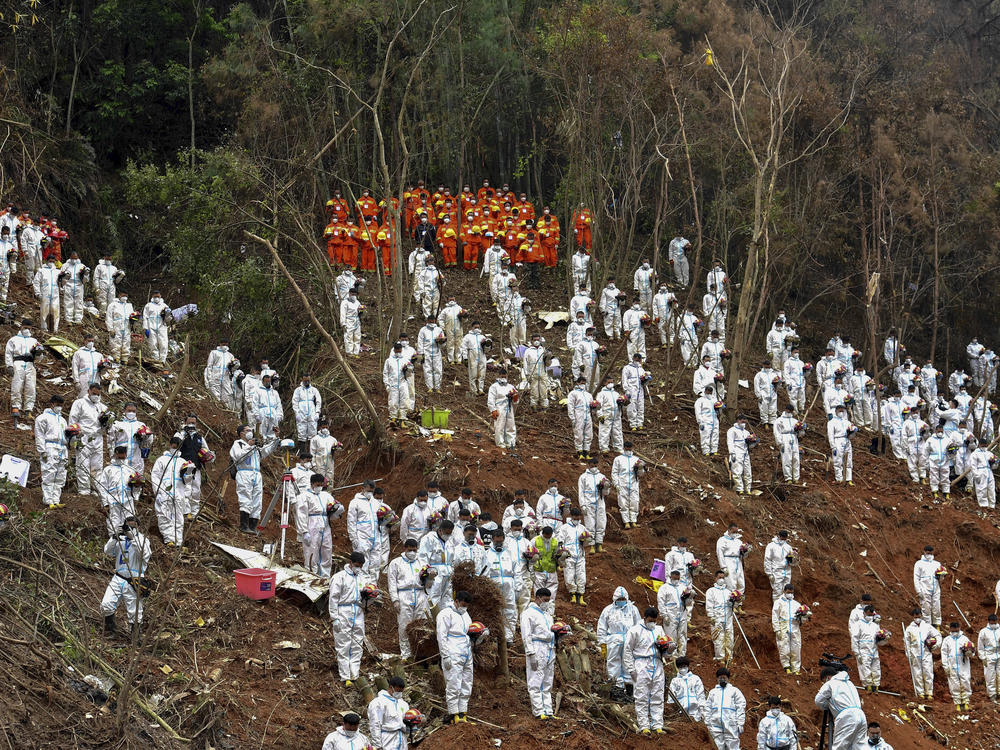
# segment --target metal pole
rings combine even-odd
[[[953,599],[953,604],[956,609],[966,624],[970,629],[972,628],[971,624],[966,616],[957,603]]]
[[[733,614],[733,618],[737,625],[751,654],[759,671],[761,668],[759,662],[756,657],[742,626],[739,621],[734,610]]]

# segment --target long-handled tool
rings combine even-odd
[[[759,671],[761,668],[743,628],[734,610],[733,614],[733,618],[741,633],[755,663]]]
[[[953,599],[953,605],[960,615],[965,622],[967,626],[971,629],[972,627],[970,622],[966,616],[957,603]]]

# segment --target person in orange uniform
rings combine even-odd
[[[574,232],[577,247],[582,247],[589,253],[592,249],[592,215],[589,209],[586,208],[584,203],[580,203],[579,208],[573,217]]]
[[[332,198],[326,204],[326,209],[329,216],[337,216],[339,224],[345,224],[349,216],[349,210],[347,201],[342,198],[340,189],[336,189]]]
[[[518,203],[517,204],[522,220],[527,219],[536,219],[533,203],[527,200],[526,194],[522,192],[519,197]]]
[[[514,194],[510,189],[508,184],[504,183],[499,193],[498,192],[498,197],[504,202],[509,203],[513,205],[516,201],[515,200],[516,196]]]
[[[370,191],[366,189],[362,191],[362,195],[357,202],[358,212],[362,221],[367,225],[371,220],[375,219],[378,213],[378,205],[374,199],[370,196]]]
[[[356,269],[358,265],[358,250],[362,235],[362,229],[355,223],[348,218],[341,231],[340,240],[340,258],[339,262],[350,267],[352,269]]]
[[[524,263],[527,264],[528,271],[527,286],[530,288],[538,288],[539,284],[539,268],[544,261],[544,254],[533,226],[534,225],[530,225],[519,248],[519,255]]]
[[[367,221],[365,225],[360,228],[361,264],[361,270],[364,272],[370,272],[375,270],[376,255],[375,250],[379,228],[373,214]]]
[[[391,221],[387,221],[379,228],[376,238],[376,242],[382,261],[384,274],[391,277],[395,262],[395,239]]]
[[[560,240],[560,225],[558,219],[550,210],[549,206],[544,206],[542,216],[538,219],[537,224],[541,245],[544,252],[544,263],[546,267],[552,268],[556,266],[558,258],[558,244]]]
[[[452,227],[457,229],[458,223],[458,216],[457,208],[455,207],[453,199],[449,197],[444,200],[438,214],[439,223],[445,216],[449,217]]]
[[[431,193],[426,187],[424,180],[420,179],[417,183],[416,194],[417,199],[423,197],[429,202],[431,197]]]
[[[437,238],[442,254],[444,267],[457,267],[457,247],[459,238],[456,230],[451,221],[451,216],[446,213],[442,213],[441,223],[438,227]]]
[[[425,195],[419,194],[419,202],[415,210],[416,224],[419,224],[421,215],[426,213],[429,223],[435,226],[437,225],[437,213],[433,208],[429,198]],[[415,225],[414,231],[417,230]]]
[[[518,248],[519,246],[518,239],[518,232],[514,224],[513,218],[507,217],[504,223],[501,237],[502,243],[512,263],[517,262],[514,257],[519,256]]]
[[[388,200],[384,199],[378,203],[380,211],[379,213],[380,225],[383,225],[392,220],[393,212],[398,212],[399,206],[399,199],[395,196],[391,196]]]
[[[483,250],[482,244],[483,232],[481,224],[474,210],[468,210],[462,227],[463,257],[463,267],[467,270],[477,269],[479,258]]]
[[[403,216],[404,236],[408,238],[412,238],[416,222],[416,217],[415,210],[419,197],[414,187],[410,184],[403,193]]]
[[[326,239],[328,256],[330,264],[338,264],[342,263],[342,240],[341,233],[343,228],[336,213],[331,213],[329,225],[324,230],[324,236]]]
[[[459,197],[459,206],[463,215],[466,213],[469,207],[470,201],[475,201],[476,196],[471,190],[470,185],[464,185],[461,193]]]
[[[482,186],[477,190],[477,199],[480,204],[485,205],[495,197],[495,190],[490,185],[490,181],[484,178]]]

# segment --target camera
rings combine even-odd
[[[843,656],[839,657],[834,654],[824,652],[821,658],[817,660],[820,667],[830,667],[846,673],[849,669],[845,662],[849,659],[853,658],[853,655],[849,653]]]

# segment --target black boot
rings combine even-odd
[[[626,701],[630,703],[634,703],[634,685],[631,683],[626,683],[625,686]]]
[[[616,686],[613,686],[610,691],[610,698],[613,702],[618,703],[622,703],[626,702],[626,697],[624,689]]]
[[[247,513],[241,510],[240,513],[240,531],[245,533],[249,531],[248,524],[249,517]]]
[[[250,517],[248,521],[248,532],[254,535],[259,535],[258,527],[259,525],[259,519]]]
[[[104,619],[104,636],[112,636],[116,634],[115,614],[110,615],[106,615]]]

